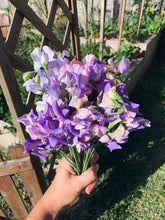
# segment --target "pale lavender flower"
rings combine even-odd
[[[42,51],[39,47],[35,48],[31,54],[31,56],[34,62],[34,68],[37,72],[41,67],[41,66],[49,64],[47,63],[54,60],[53,55],[54,57],[54,53],[53,50],[48,47],[49,46],[44,46],[42,49]]]
[[[25,87],[26,87],[27,92],[33,92],[35,94],[40,94],[40,92],[42,89],[42,87],[37,83],[33,81],[35,80],[30,79],[26,81],[23,85]]]
[[[117,142],[116,140],[112,140],[110,141],[105,145],[110,149],[111,153],[113,150],[121,149],[121,147]]]
[[[123,74],[127,74],[129,72],[130,66],[129,60],[127,58],[123,57],[120,63],[116,68],[116,66],[113,61],[114,60],[110,59],[108,60],[108,64],[112,66],[113,69],[117,72],[119,72]]]

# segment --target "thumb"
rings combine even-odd
[[[94,164],[94,165],[87,169],[87,171],[86,171],[82,174],[79,176],[78,175],[80,186],[81,186],[81,190],[83,190],[89,185],[94,182],[97,182],[97,173],[99,169],[99,164]]]

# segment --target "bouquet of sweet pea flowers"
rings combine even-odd
[[[128,138],[130,132],[150,126],[150,122],[142,117],[138,109],[139,105],[130,101],[124,93],[125,83],[118,83],[115,77],[107,66],[102,63],[91,54],[86,56],[82,62],[74,59],[70,62],[68,61],[69,51],[63,51],[61,56],[54,58],[54,51],[45,45],[42,49],[36,48],[31,54],[34,64],[34,71],[25,73],[23,78],[27,81],[23,84],[28,92],[32,92],[41,96],[43,100],[36,102],[36,111],[32,110],[17,120],[26,126],[26,131],[32,138],[23,142],[25,153],[30,153],[39,157],[45,162],[50,154],[55,151],[67,159],[79,176],[82,173],[88,168],[89,160],[95,149],[95,143],[99,142],[105,145],[112,151],[116,149],[121,149],[120,144],[127,142]],[[118,67],[109,58],[108,63],[113,71],[124,76],[129,70],[129,60],[123,57]]]

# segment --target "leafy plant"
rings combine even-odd
[[[131,59],[136,58],[140,56],[140,48],[135,46],[135,45],[129,42],[130,43],[128,43],[124,41],[124,42],[121,43],[120,50],[112,53],[109,56],[109,58],[112,58],[116,64],[117,66],[121,60],[123,56],[130,60],[133,60]]]
[[[162,17],[160,14],[156,14],[153,9],[154,8],[146,8],[148,9],[144,9],[144,13],[142,17],[140,28],[139,34],[138,38],[142,40],[145,40],[149,35],[157,33],[164,27],[165,27],[165,21],[164,17],[165,13],[163,10],[162,15]]]
[[[99,57],[100,51],[99,53],[99,49],[100,45],[98,41],[98,43],[96,43],[95,39],[94,42],[87,42],[86,46],[85,44],[81,44],[81,57],[85,57],[88,54],[95,54],[96,57]],[[106,64],[110,54],[110,51],[108,47],[104,47],[103,52],[103,63],[105,63]]]
[[[108,38],[109,39],[117,37],[118,33],[118,20],[116,19],[110,19],[108,24],[105,25],[104,30],[104,36]]]
[[[164,16],[165,12],[163,10],[162,15],[155,13],[152,7],[148,7],[143,10],[143,13],[141,21],[139,33],[138,37],[136,36],[137,34],[137,25],[134,25],[138,23],[139,19],[139,13],[134,12],[132,11],[128,13],[128,17],[127,18],[124,22],[123,26],[122,35],[128,41],[133,42],[137,39],[136,38],[141,41],[143,41],[147,39],[150,35],[157,33],[164,27],[165,27],[165,21]]]
[[[138,16],[137,13],[136,13],[132,11],[128,13],[128,17],[126,21],[124,22],[123,27],[122,33],[122,37],[127,38],[125,39],[131,42],[134,42],[136,39],[137,26],[134,24],[137,24],[138,20]]]

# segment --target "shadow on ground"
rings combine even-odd
[[[163,33],[156,56],[153,61],[152,64],[130,97],[131,100],[137,103],[140,103],[140,110],[143,114],[143,116],[151,121],[151,127],[143,130],[132,133],[127,144],[123,146],[123,149],[119,151],[115,151],[111,154],[109,154],[109,150],[105,150],[99,149],[98,153],[101,155],[99,161],[100,165],[100,169],[99,173],[100,179],[98,186],[90,196],[86,196],[74,205],[58,218],[61,219],[80,219],[78,220],[87,219],[91,220],[94,219],[99,219],[99,216],[103,214],[107,210],[109,210],[123,199],[134,194],[134,190],[140,185],[145,185],[146,179],[165,163],[165,132],[164,134],[165,126],[165,31]],[[115,209],[116,220],[118,215],[118,214],[125,210],[129,204],[127,203],[123,203]],[[140,198],[140,192],[137,196]],[[126,220],[126,217],[122,218]]]

